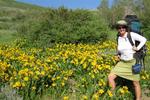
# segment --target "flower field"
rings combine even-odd
[[[107,41],[101,44],[100,43],[94,44],[58,44],[52,48],[45,48],[41,49],[33,48],[22,48],[17,46],[13,46],[1,45],[0,48],[0,88],[8,86],[12,88],[18,94],[26,100],[29,99],[42,99],[45,97],[54,100],[58,99],[71,100],[73,99],[78,100],[92,100],[90,99],[96,100],[101,99],[105,100],[120,99],[124,98],[128,100],[133,98],[133,95],[127,86],[118,86],[114,94],[111,92],[107,82],[107,77],[112,67],[117,63],[117,59],[114,58],[116,45],[114,41]],[[141,71],[141,82],[142,90],[150,88],[150,69]],[[147,54],[148,57],[150,55],[150,44],[148,41],[147,46],[148,50]],[[147,59],[146,65],[148,66],[148,61]],[[146,94],[149,96],[149,93]],[[149,57],[146,58],[150,59]]]

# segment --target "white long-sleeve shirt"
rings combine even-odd
[[[121,54],[120,59],[122,60],[129,61],[127,60],[132,60],[133,59],[133,55],[135,52],[133,49],[133,47],[130,42],[128,38],[127,37],[127,33],[128,35],[127,31],[123,37],[120,37],[119,35],[118,40],[118,47],[117,48],[119,53]],[[146,42],[146,38],[136,33],[132,32],[130,32],[131,37],[134,44],[135,44],[135,40],[140,42],[140,43],[137,47],[138,51],[139,50],[143,47]]]

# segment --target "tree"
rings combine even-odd
[[[110,9],[112,10],[110,12],[112,13],[109,15],[110,25],[114,26],[116,22],[117,21],[121,19],[124,19],[125,16],[129,14],[133,14],[136,12],[133,10],[134,6],[134,0],[114,0],[113,3],[112,7]]]
[[[110,12],[108,2],[108,0],[102,0],[100,4],[97,9],[99,10],[99,13],[102,18],[105,18],[103,19],[107,22],[105,23],[109,23],[109,18]]]
[[[150,14],[150,11],[149,13],[150,9],[150,1],[148,0],[141,0],[140,4],[139,5],[140,10],[138,11],[141,11],[137,13],[141,16],[140,17],[143,25],[143,32],[147,39],[150,39],[149,31],[150,29],[150,16],[149,18]]]

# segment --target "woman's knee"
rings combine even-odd
[[[140,85],[139,81],[133,81],[134,88],[135,87],[140,87]]]
[[[114,80],[117,76],[115,74],[111,73],[108,75],[108,79],[110,80]]]

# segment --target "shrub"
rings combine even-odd
[[[32,16],[32,20],[28,19],[28,21],[23,23],[19,28],[19,32],[23,34],[27,40],[33,44],[34,43],[38,45],[39,46],[47,45],[48,46],[47,44],[51,45],[53,43],[57,43],[61,42],[66,43],[76,43],[81,42],[85,43],[94,42],[105,40],[107,39],[108,31],[109,30],[103,19],[99,16],[97,12],[93,11],[78,9],[74,10],[70,10],[63,7],[56,9],[50,9],[42,13],[35,17]]]

